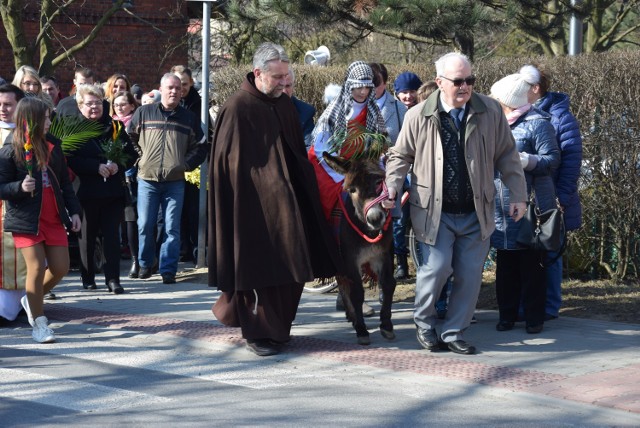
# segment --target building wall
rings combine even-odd
[[[187,44],[183,43],[189,21],[184,2],[177,0],[134,0],[131,10],[138,18],[132,16],[125,11],[118,11],[103,28],[99,35],[89,46],[58,66],[53,73],[58,80],[64,93],[68,92],[71,87],[74,69],[78,66],[92,68],[100,81],[105,81],[111,74],[118,72],[127,75],[131,82],[140,84],[145,91],[158,87],[161,76],[175,64],[187,64]],[[66,46],[71,46],[91,31],[96,23],[111,6],[112,0],[79,1],[78,5],[68,11],[67,16],[56,20],[54,25],[58,40],[67,40],[63,42]],[[15,71],[12,51],[3,25],[0,30],[0,76],[11,82]],[[23,19],[28,40],[34,40],[38,32],[40,9],[38,1],[25,0]],[[40,60],[36,57],[33,63],[37,70]]]

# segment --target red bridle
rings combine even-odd
[[[387,230],[391,220],[391,216],[388,212],[389,210],[385,209],[387,212],[387,218],[383,227],[375,238],[370,238],[357,227],[350,218],[344,205],[343,198],[339,197],[339,203],[344,216],[354,231],[366,241],[373,244],[379,242],[383,236],[383,232]],[[388,198],[388,189],[385,182],[383,180],[381,188],[382,188],[380,195],[376,198],[368,203],[364,208],[364,213],[365,221],[367,213],[370,208]]]

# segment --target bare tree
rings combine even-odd
[[[84,0],[64,0],[60,1],[50,0],[33,1],[23,0],[0,0],[0,14],[7,38],[13,50],[14,62],[16,69],[23,65],[34,65],[36,54],[39,53],[40,59],[39,74],[50,74],[55,67],[86,47],[94,40],[111,17],[118,12],[125,10],[124,5],[128,4],[127,0],[115,0],[110,7],[104,9],[100,18],[89,33],[70,46],[63,44],[60,39],[64,38],[66,43],[69,39],[60,35],[55,28],[55,21],[59,18],[64,17],[71,6],[84,3]],[[35,38],[28,37],[25,30],[23,15],[26,7],[36,8],[40,7],[39,31]]]
[[[505,22],[539,47],[541,53],[548,56],[564,55],[568,53],[568,20],[575,13],[584,20],[585,32],[583,51],[587,53],[606,51],[617,45],[628,43],[638,46],[640,23],[637,18],[640,13],[640,0],[551,0],[547,1],[533,0],[480,0],[486,5],[501,14]]]

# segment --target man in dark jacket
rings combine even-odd
[[[81,116],[81,114],[75,92],[77,87],[84,84],[95,84],[95,76],[93,70],[86,68],[77,68],[74,74],[73,85],[72,91],[69,96],[62,99],[58,102],[55,112],[61,116]],[[105,99],[103,102],[103,115],[102,119],[106,121],[110,118],[109,113],[110,107],[109,102]]]
[[[142,106],[136,110],[127,128],[129,134],[140,155],[138,163],[138,215],[140,279],[150,278],[155,256],[155,236],[154,231],[160,206],[164,215],[165,238],[160,250],[159,270],[164,284],[174,284],[177,270],[180,245],[180,226],[181,214],[184,198],[185,172],[193,170],[202,163],[206,155],[205,138],[201,128],[199,119],[191,112],[179,105],[180,101],[181,83],[179,77],[167,72],[161,80],[161,102]]]
[[[282,96],[289,67],[289,59],[281,46],[266,42],[257,49],[253,62],[254,71],[248,74],[239,91],[229,98],[218,114],[211,153],[209,188],[209,244],[208,249],[209,283],[223,292],[213,307],[214,314],[224,325],[239,326],[250,350],[259,356],[274,355],[290,338],[290,329],[296,314],[304,283],[316,277],[325,278],[333,276],[339,263],[337,249],[322,215],[314,170],[306,156],[301,129],[295,109],[289,97]]]
[[[198,246],[199,208],[199,188],[194,184],[187,182],[185,184],[185,192],[181,223],[181,240],[180,257],[181,261],[196,261],[195,250]],[[182,88],[180,105],[195,114],[196,118],[201,122],[201,106],[202,100],[197,90],[193,87],[194,83],[191,70],[183,65],[176,65],[171,68],[171,73],[175,74],[181,81]],[[209,130],[208,135],[211,136],[212,132],[211,120],[209,122]]]
[[[305,146],[308,149],[312,144],[311,136],[315,125],[313,119],[317,110],[311,105],[302,101],[293,95],[295,87],[295,72],[291,67],[286,80],[284,92],[291,98],[298,113],[300,122],[302,129],[304,138]]]

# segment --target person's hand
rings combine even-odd
[[[108,162],[106,165],[109,170],[111,175],[115,175],[118,171],[118,164],[114,162]]]
[[[396,192],[395,188],[388,188],[388,195],[389,193],[388,199],[381,202],[381,206],[386,209],[392,209],[395,205],[395,201],[397,192]]]
[[[515,203],[510,203],[510,207],[509,214],[514,221],[516,222],[520,220],[524,215],[526,211],[526,203],[524,202],[517,202]]]
[[[111,176],[111,171],[107,164],[101,164],[103,163],[99,164],[98,174],[104,178],[106,179],[107,178]]]
[[[529,154],[525,152],[521,152],[519,153],[521,164],[523,169],[527,167],[529,160]]]
[[[71,218],[72,223],[71,227],[71,231],[76,232],[80,231],[81,227],[81,220],[78,214],[74,214]]]
[[[34,191],[36,186],[36,182],[35,178],[31,177],[32,176],[27,175],[21,184],[21,189],[25,192],[32,192]]]

